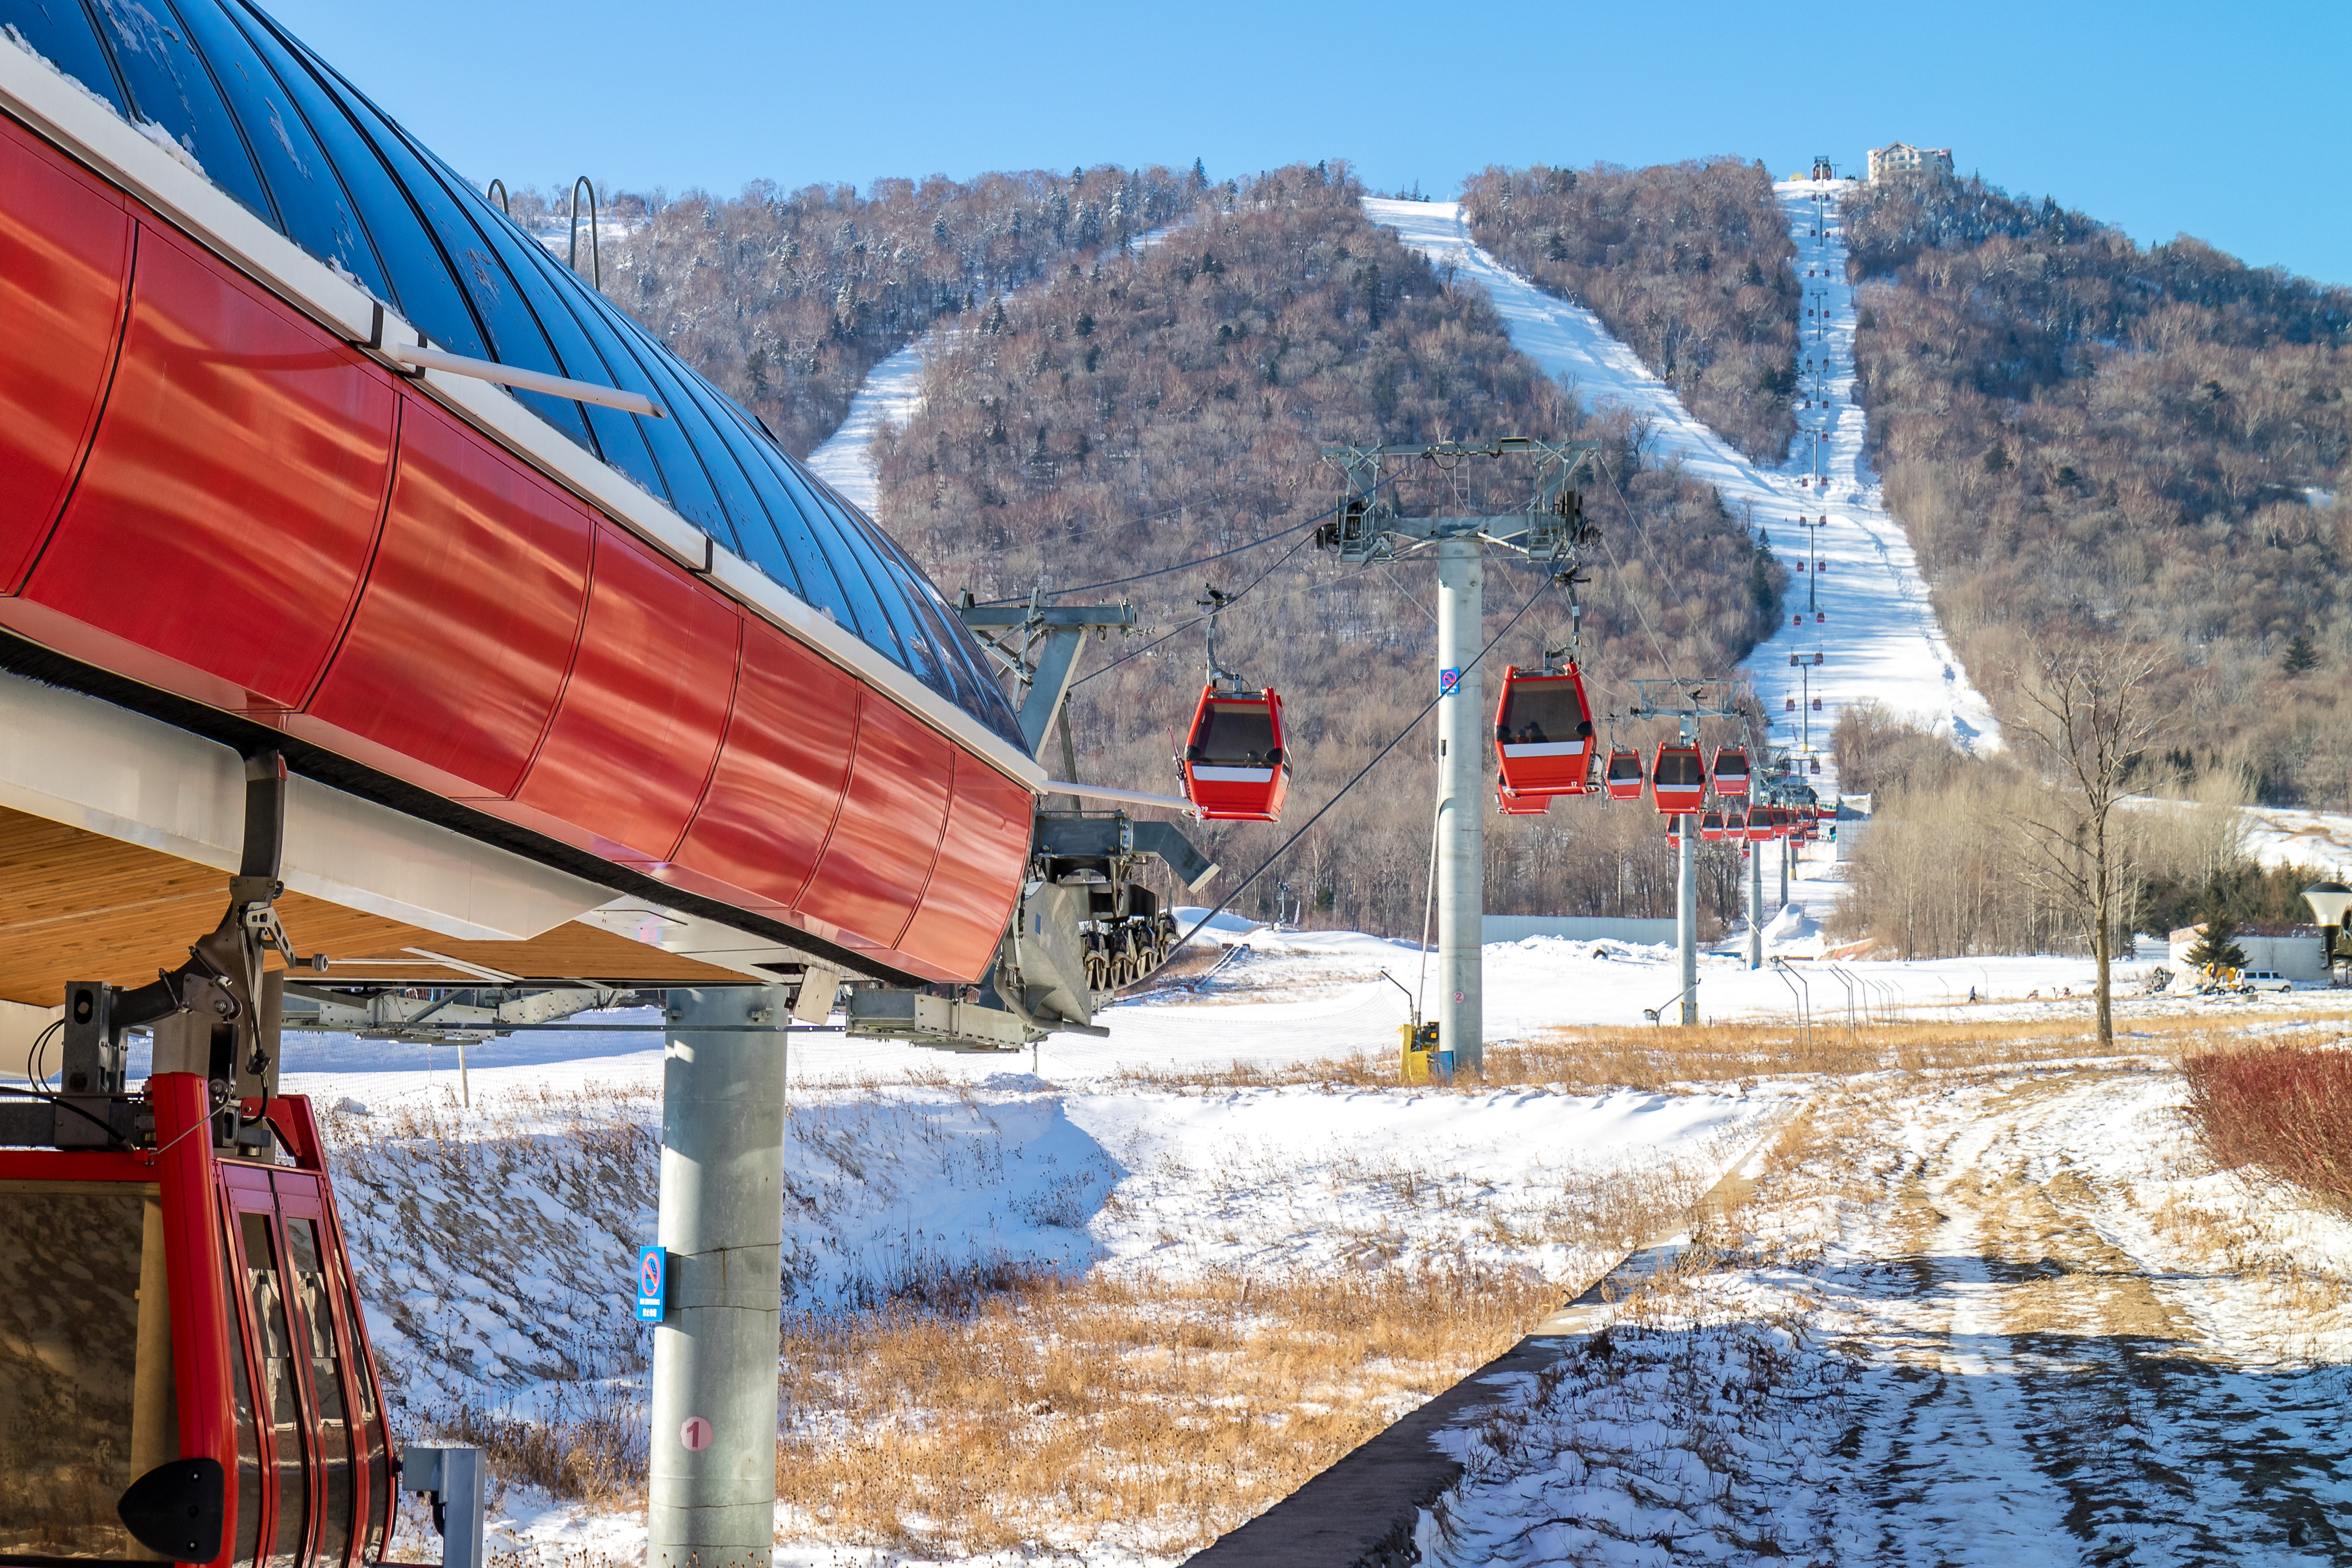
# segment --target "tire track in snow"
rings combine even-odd
[[[2346,1377],[2338,1367],[2292,1369],[2247,1363],[2226,1302],[2199,1303],[2203,1277],[2164,1268],[2134,1251],[2130,1156],[2099,1145],[2128,1144],[2168,1112],[2156,1084],[2088,1077],[2020,1083],[1987,1095],[1964,1121],[1909,1121],[1912,1190],[1931,1205],[1935,1222],[1890,1282],[1865,1268],[1830,1278],[1874,1319],[1856,1457],[1862,1487],[1844,1524],[1847,1539],[1875,1539],[1873,1560],[1892,1564],[2191,1564],[2230,1561],[2310,1563],[2344,1562],[2347,1437],[2336,1416]]]
[[[1801,411],[1801,421],[1823,442],[1823,484],[1811,486],[1810,455],[1771,468],[1753,463],[1690,414],[1675,393],[1584,308],[1544,292],[1472,242],[1458,204],[1367,199],[1365,210],[1456,280],[1485,287],[1518,347],[1591,406],[1618,405],[1650,425],[1655,449],[1680,459],[1685,472],[1715,485],[1728,507],[1768,538],[1782,559],[1809,567],[1793,580],[1780,626],[1742,664],[1773,721],[1775,743],[1811,747],[1824,769],[1818,786],[1835,787],[1826,741],[1844,704],[1867,698],[1919,717],[1968,750],[2000,746],[1999,722],[1969,682],[1937,620],[1906,533],[1889,513],[1866,462],[1864,415],[1852,400],[1855,289],[1845,281],[1845,249],[1833,208],[1819,239],[1811,234],[1815,195],[1836,195],[1839,184],[1799,181],[1775,186],[1799,245],[1799,284],[1822,294],[1822,317],[1807,320],[1800,357],[1823,361],[1824,406]],[[1809,553],[1793,523],[1799,516],[1829,518]],[[1810,680],[1789,661],[1817,650],[1825,660]],[[1801,611],[1811,583],[1825,620]]]

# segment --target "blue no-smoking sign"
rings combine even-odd
[[[639,1247],[637,1262],[635,1315],[639,1321],[657,1323],[663,1319],[666,1296],[667,1250],[657,1245]]]
[[[1440,698],[1454,696],[1459,692],[1463,671],[1458,668],[1442,668],[1439,672]]]

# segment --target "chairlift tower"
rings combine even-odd
[[[1598,530],[1585,521],[1572,479],[1592,461],[1600,444],[1509,437],[1481,445],[1454,442],[1374,447],[1328,446],[1322,456],[1344,475],[1345,493],[1335,517],[1318,529],[1318,543],[1355,564],[1430,554],[1437,560],[1440,590],[1437,684],[1439,768],[1434,851],[1439,998],[1435,1013],[1441,1049],[1452,1050],[1457,1070],[1483,1068],[1483,804],[1487,786],[1486,737],[1488,722],[1480,668],[1486,644],[1483,627],[1484,557],[1489,547],[1546,566],[1559,579],[1574,582],[1583,550],[1598,540]],[[1528,457],[1534,468],[1528,500],[1522,510],[1497,515],[1406,517],[1398,508],[1395,481],[1403,465],[1422,463],[1447,472],[1474,458],[1500,458],[1507,455]]]
[[[1671,718],[1678,721],[1679,736],[1686,743],[1696,746],[1700,738],[1699,721],[1707,718],[1746,718],[1746,713],[1736,705],[1733,682],[1722,679],[1687,679],[1648,678],[1631,680],[1638,699],[1628,713],[1633,718]],[[1695,1027],[1699,1022],[1696,991],[1696,873],[1697,815],[1683,814],[1675,822],[1679,839],[1676,892],[1676,917],[1680,987],[1678,994],[1680,1023]]]

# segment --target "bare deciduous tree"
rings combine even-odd
[[[2155,679],[2165,661],[2158,650],[2116,644],[2038,646],[2024,665],[2006,667],[2020,699],[2008,725],[2010,737],[2046,777],[2051,790],[2020,811],[2018,846],[2023,876],[2068,910],[2081,925],[2095,957],[2098,1040],[2103,1051],[2113,1047],[2111,961],[2116,928],[2126,890],[2113,816],[2119,804],[2137,792],[2132,781],[2163,727]]]

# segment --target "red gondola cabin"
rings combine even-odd
[[[1286,758],[1279,698],[1273,690],[1244,691],[1210,686],[1203,688],[1182,756],[1181,773],[1186,795],[1201,820],[1277,821],[1284,803],[1291,770]]]
[[[1769,841],[1773,837],[1770,823],[1772,807],[1753,805],[1748,811],[1745,837],[1748,843],[1757,844]]]
[[[1741,747],[1727,746],[1717,750],[1712,769],[1713,787],[1717,795],[1727,799],[1744,798],[1748,793],[1750,768],[1745,751]]]
[[[1589,788],[1593,749],[1592,716],[1579,670],[1572,662],[1559,674],[1506,667],[1496,718],[1496,736],[1503,779],[1507,789],[1522,795],[1580,795]]]
[[[1701,815],[1699,826],[1699,837],[1704,842],[1721,842],[1726,837],[1726,825],[1724,814],[1719,810],[1710,809]]]
[[[1694,813],[1701,808],[1706,793],[1706,775],[1698,746],[1694,743],[1664,742],[1656,749],[1652,773],[1652,788],[1657,809],[1663,814],[1676,815]]]
[[[1618,747],[1611,751],[1604,776],[1606,797],[1612,800],[1638,800],[1642,795],[1644,782],[1643,767],[1638,752],[1629,748]]]
[[[100,1111],[152,1110],[152,1134],[130,1117],[76,1120],[41,1101],[6,1100],[0,1147],[0,1268],[12,1282],[13,1305],[0,1315],[0,1459],[7,1472],[0,1561],[23,1563],[158,1560],[125,1529],[137,1498],[185,1462],[211,1468],[203,1506],[183,1496],[169,1510],[182,1562],[336,1568],[382,1561],[393,1518],[397,1462],[310,1106],[300,1096],[245,1102],[245,1118],[266,1123],[269,1139],[215,1149],[205,1076],[169,1072],[149,1079],[145,1095],[75,1101]],[[25,1147],[42,1139],[85,1147]]]

